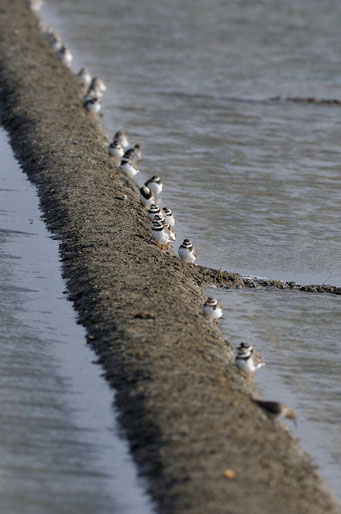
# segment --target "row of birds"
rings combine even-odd
[[[140,189],[140,194],[139,201],[147,212],[147,216],[151,223],[151,234],[157,245],[161,247],[161,251],[165,250],[166,246],[169,248],[176,237],[174,229],[176,219],[172,212],[169,208],[165,207],[161,209],[158,205],[159,201],[159,196],[162,191],[163,187],[160,177],[154,176],[147,180]],[[129,145],[129,138],[126,131],[121,130],[116,133],[108,148],[109,155],[119,162],[119,168],[129,176],[134,177],[139,171],[136,163],[142,158],[141,149],[140,145],[136,145],[132,148],[126,149]],[[237,350],[237,355],[235,361],[236,366],[250,377],[252,377],[255,371],[266,364],[258,352],[256,352],[252,346],[247,343],[241,343]],[[216,323],[218,319],[222,317],[223,311],[222,307],[215,298],[209,297],[205,302],[202,308],[202,312],[206,317]],[[179,257],[187,263],[194,264],[197,257],[197,252],[190,239],[185,239],[179,248],[178,253]]]
[[[176,218],[168,207],[159,208],[160,200],[159,196],[162,191],[163,187],[160,177],[154,175],[141,186],[139,200],[142,205],[151,224],[151,234],[157,245],[163,253],[167,247],[169,250],[176,237],[175,226]],[[129,136],[125,130],[119,130],[114,136],[108,147],[108,153],[120,170],[130,178],[134,178],[139,171],[137,163],[142,159],[142,151],[139,143],[130,148]],[[93,78],[87,68],[81,68],[77,75],[84,90],[84,108],[91,113],[98,114],[101,108],[101,99],[107,87],[104,81],[97,77]],[[237,349],[235,360],[236,367],[247,376],[249,380],[253,378],[255,371],[265,365],[263,358],[249,343],[242,342]],[[41,28],[52,49],[56,50],[58,57],[70,68],[73,58],[71,52],[63,42],[59,34],[49,28],[47,24],[41,21]],[[272,415],[286,417],[296,422],[296,415],[293,410],[279,402],[266,401],[253,399],[255,403]],[[223,316],[223,310],[216,298],[208,297],[202,308],[203,315],[214,323]],[[193,265],[197,257],[197,252],[190,239],[184,239],[178,250],[178,254],[181,260]]]

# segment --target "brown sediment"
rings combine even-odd
[[[339,99],[312,97],[286,97],[277,96],[270,98],[271,101],[299,103],[302,104],[313,104],[325,106],[341,106],[341,100]]]
[[[304,285],[298,283],[294,281],[288,281],[276,280],[258,277],[246,277],[236,273],[230,273],[201,266],[198,266],[192,270],[193,276],[201,285],[213,285],[224,288],[265,288],[288,289],[311,293],[326,293],[330,294],[341,295],[341,287],[324,284],[320,285],[316,284]]]
[[[200,315],[204,297],[200,286],[209,283],[216,271],[187,265],[171,254],[161,254],[152,242],[148,221],[138,201],[137,187],[114,167],[106,151],[107,142],[96,120],[83,110],[78,80],[58,59],[39,32],[36,18],[26,7],[25,0],[13,0],[0,5],[0,75],[2,122],[10,134],[12,145],[25,171],[37,187],[46,223],[60,241],[61,258],[69,295],[88,334],[88,340],[98,355],[107,379],[115,388],[121,424],[141,473],[148,477],[148,490],[161,513],[195,513],[270,514],[340,512],[339,506],[292,435],[278,422],[271,419],[251,400],[260,393],[242,377],[233,365],[232,345],[219,330]],[[241,275],[223,273],[223,278],[230,287],[243,287]]]

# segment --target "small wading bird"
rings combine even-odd
[[[172,242],[173,244],[176,238],[176,234],[174,230],[165,219],[164,217],[158,214],[155,214],[153,222],[157,223],[161,223],[168,232],[169,234],[169,239],[167,245],[167,250],[169,250],[171,246]]]
[[[100,111],[101,107],[101,106],[100,102],[98,98],[90,98],[86,100],[85,99],[84,106],[86,109],[87,110],[92,113],[97,113]]]
[[[247,374],[249,380],[252,380],[255,371],[266,364],[260,354],[254,350],[250,344],[242,342],[237,349],[237,354],[235,360],[235,364],[239,370]]]
[[[152,177],[146,181],[144,185],[150,189],[154,194],[156,196],[158,196],[162,191],[163,186],[161,181],[160,177],[156,176],[154,176]]]
[[[103,96],[103,94],[107,89],[105,82],[101,79],[97,77],[94,77],[91,82],[88,93],[92,93],[99,98]]]
[[[148,187],[144,186],[143,185],[140,189],[140,195],[139,200],[140,202],[144,207],[150,209],[151,205],[155,204],[155,198],[153,194]]]
[[[124,130],[120,130],[116,132],[113,138],[113,141],[119,141],[123,148],[126,149],[129,145],[129,137],[126,131]]]
[[[61,61],[65,63],[68,66],[70,66],[73,59],[73,57],[70,50],[64,45],[62,45],[58,50],[58,55]]]
[[[83,87],[88,88],[89,88],[90,85],[92,80],[90,72],[85,68],[81,68],[77,75]]]
[[[126,157],[126,155],[124,155],[119,166],[121,170],[125,173],[131,178],[133,178],[139,171],[135,162],[131,157]],[[151,202],[154,203],[156,202]]]
[[[142,156],[141,145],[137,144],[134,144],[136,145],[132,148],[128,148],[130,149],[126,150],[125,155],[129,156],[136,162],[140,161],[142,158]],[[114,140],[115,142],[115,139]]]
[[[167,249],[169,250],[171,246],[172,242],[174,242],[176,239],[176,234],[174,230],[169,224],[164,217],[160,214],[161,215],[157,214],[154,217],[153,223],[154,222],[161,222],[165,229],[167,229],[169,232],[169,240],[167,244]]]
[[[172,213],[171,209],[167,208],[168,207],[163,207],[162,209],[164,213],[164,216],[166,220],[170,225],[172,227],[176,226],[175,225],[176,218],[174,214]]]
[[[197,251],[194,247],[190,239],[185,239],[178,249],[178,254],[181,259],[185,262],[191,263],[192,264],[194,263],[197,257]],[[208,309],[208,314],[210,311],[208,307]],[[219,308],[221,309],[220,305]]]
[[[218,319],[222,316],[223,312],[221,305],[218,302],[215,298],[211,297],[209,297],[205,302],[202,309],[204,314],[208,319],[213,320],[214,323],[216,323]]]
[[[121,144],[118,140],[114,140],[109,146],[108,148],[108,152],[109,156],[113,158],[117,161],[120,161],[122,158],[124,154],[124,150]]]
[[[155,216],[159,216],[162,217],[162,214],[160,209],[157,205],[153,204],[152,204],[149,209],[147,215],[148,219],[151,221],[153,221]]]
[[[162,253],[165,249],[166,245],[170,242],[170,233],[168,229],[164,227],[164,225],[159,221],[154,221],[152,224],[152,236],[155,241],[156,241],[157,247],[161,246],[161,251]]]
[[[295,412],[290,408],[282,403],[271,401],[266,401],[253,399],[254,404],[255,403],[264,410],[272,417],[284,417],[292,420],[297,427],[297,416]]]

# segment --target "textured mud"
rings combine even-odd
[[[53,233],[60,241],[60,250],[69,298],[73,301],[81,323],[86,327],[89,342],[97,353],[107,378],[116,389],[122,431],[129,439],[131,450],[141,473],[148,477],[149,491],[161,513],[278,513],[340,513],[340,508],[293,437],[279,422],[271,420],[250,398],[260,395],[235,369],[231,344],[223,336],[219,328],[207,322],[199,312],[204,298],[200,285],[221,280],[220,272],[186,265],[172,254],[162,255],[153,244],[145,214],[139,205],[136,186],[115,169],[106,153],[106,140],[96,120],[83,111],[77,79],[57,58],[39,32],[35,16],[27,9],[24,0],[13,0],[0,3],[0,75],[2,122],[10,134],[12,144],[24,170],[37,187],[46,222]],[[243,287],[241,276],[223,273],[223,283],[229,287]],[[222,474],[227,467],[235,472],[235,478],[227,478]]]

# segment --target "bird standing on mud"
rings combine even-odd
[[[254,374],[257,369],[265,365],[264,361],[260,354],[254,350],[254,349],[250,344],[242,342],[237,349],[237,355],[235,359],[235,364],[239,370],[247,374],[249,379],[252,380]]]
[[[94,97],[95,98],[90,98],[86,100],[85,100],[84,104],[83,104],[86,110],[92,113],[98,113],[101,109],[101,104],[98,98]]]
[[[131,178],[133,178],[138,172],[139,174],[139,170],[135,162],[131,157],[124,155],[119,166],[119,168]]]
[[[270,416],[275,417],[284,417],[290,419],[297,425],[297,415],[292,409],[285,405],[279,402],[270,401],[266,401],[254,399],[253,398],[253,402],[267,412]]]
[[[150,189],[154,194],[155,196],[159,196],[162,191],[163,186],[161,181],[160,177],[156,176],[154,176],[152,177],[146,181],[144,185]]]
[[[165,227],[161,221],[154,221],[152,224],[152,236],[155,241],[156,241],[157,245],[157,247],[161,246],[161,251],[162,253],[165,249],[166,245],[170,242],[170,234],[169,230]]]
[[[121,144],[118,140],[114,140],[109,146],[108,148],[108,152],[109,156],[113,158],[115,162],[119,163],[121,160],[124,154],[124,150]]]
[[[197,251],[194,247],[190,239],[185,239],[178,249],[178,254],[181,259],[185,262],[187,262],[193,264],[195,261],[197,257]]]
[[[148,187],[144,186],[143,185],[140,189],[140,196],[139,198],[140,202],[144,207],[149,209],[153,203],[155,206],[155,197],[154,195]]]
[[[222,307],[215,298],[211,297],[209,297],[205,302],[202,309],[203,313],[208,319],[212,320],[215,324],[219,318],[222,317],[223,313]]]
[[[120,130],[116,132],[113,138],[113,141],[119,141],[123,148],[126,149],[129,145],[130,140],[129,139],[128,133],[124,130]]]

